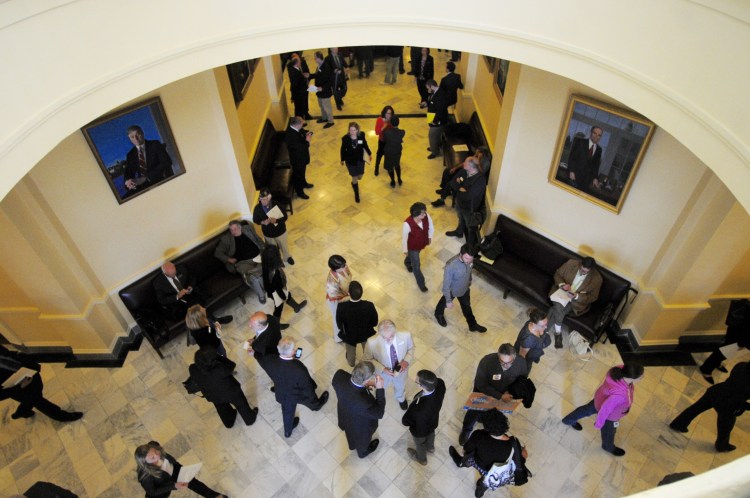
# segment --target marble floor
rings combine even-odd
[[[386,175],[374,177],[370,166],[361,184],[362,202],[355,205],[346,170],[338,162],[338,147],[348,119],[327,130],[315,124],[309,180],[316,185],[307,201],[297,200],[288,225],[295,265],[286,269],[294,296],[311,302],[298,316],[286,308],[282,319],[292,325],[287,331],[304,349],[303,360],[322,389],[328,389],[334,371],[347,367],[343,348],[332,341],[331,318],[323,298],[328,255],[342,253],[382,317],[394,320],[398,329],[412,332],[416,345],[416,360],[409,375],[424,367],[435,371],[448,384],[435,451],[426,468],[410,460],[405,449],[413,442],[400,421],[403,413],[388,390],[386,412],[377,432],[381,442],[376,452],[362,461],[348,450],[344,435],[337,427],[335,393],[319,413],[299,407],[301,422],[291,438],[284,439],[280,409],[269,389],[270,379],[242,349],[249,315],[257,310],[272,311],[249,296],[245,306],[238,299],[226,308],[236,319],[224,328],[226,345],[251,404],[261,409],[257,422],[248,428],[239,421],[233,429],[224,429],[211,403],[186,393],[181,385],[195,350],[178,339],[166,347],[162,361],[146,342],[117,369],[66,369],[60,364],[44,364],[45,394],[57,404],[86,412],[82,421],[62,425],[39,415],[30,420],[11,420],[16,402],[0,402],[0,496],[12,496],[38,480],[49,480],[88,497],[135,497],[144,494],[136,479],[133,448],[154,438],[183,463],[204,462],[198,478],[233,497],[473,497],[475,470],[456,468],[446,450],[456,442],[463,415],[462,403],[471,389],[478,359],[505,342],[513,342],[524,321],[527,304],[511,296],[503,301],[501,291],[477,275],[472,286],[473,307],[479,321],[490,330],[485,334],[471,334],[458,310],[447,311],[448,328],[438,327],[432,315],[439,293],[443,263],[458,251],[461,241],[443,235],[456,224],[454,211],[448,207],[429,210],[436,224],[436,236],[421,258],[430,292],[422,294],[403,266],[400,245],[401,224],[414,201],[432,201],[442,168],[442,159],[426,160],[427,128],[423,119],[409,118],[401,122],[407,133],[403,162],[403,186],[390,189]],[[615,346],[598,344],[592,361],[581,362],[566,350],[550,349],[531,375],[538,389],[534,406],[511,415],[511,431],[527,445],[533,477],[526,486],[497,491],[494,495],[540,497],[594,497],[623,496],[654,487],[664,475],[677,471],[705,472],[750,452],[750,416],[739,419],[731,437],[737,451],[718,455],[714,449],[715,412],[703,413],[686,434],[673,433],[666,425],[672,417],[702,394],[707,385],[694,367],[647,367],[644,380],[637,386],[633,410],[622,420],[616,440],[628,453],[619,459],[603,451],[592,420],[584,420],[582,433],[561,425],[560,418],[576,406],[589,401],[608,368],[621,361]],[[418,95],[412,78],[403,75],[395,86],[381,86],[384,62],[378,61],[371,79],[352,78],[344,112],[351,115],[376,114],[389,103],[402,113],[418,112]],[[438,77],[448,55],[435,52]],[[359,119],[363,129],[371,133],[375,119]],[[406,396],[414,395],[417,386],[411,384]],[[311,100],[311,114],[318,113],[317,104]]]

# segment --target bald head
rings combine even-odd
[[[163,264],[161,268],[162,272],[167,276],[171,278],[174,278],[176,274],[176,269],[175,265],[171,262],[168,261]]]
[[[267,314],[261,311],[252,314],[249,320],[249,326],[253,331],[258,332],[264,329],[268,324],[268,318]]]

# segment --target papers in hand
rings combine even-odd
[[[551,302],[556,302],[560,304],[564,307],[571,301],[572,296],[566,291],[560,288],[554,292],[550,297]]]
[[[467,144],[457,144],[452,146],[455,152],[469,152],[469,148]]]
[[[274,207],[265,214],[270,218],[273,218],[277,220],[284,218],[284,214],[283,213],[278,206],[272,206]]]
[[[720,347],[719,349],[722,355],[727,359],[731,359],[735,357],[738,353],[740,348],[737,343],[733,343]]]
[[[6,389],[14,387],[22,382],[24,379],[33,377],[37,372],[34,370],[24,367],[22,367],[14,373],[2,384],[2,388]]]
[[[195,464],[182,466],[181,468],[176,482],[181,483],[189,483],[197,475],[203,464],[199,462]]]
[[[520,400],[514,400],[507,402],[479,392],[472,392],[469,396],[463,408],[466,410],[471,410],[486,411],[492,409],[496,409],[504,413],[511,413],[518,407],[521,402]]]
[[[315,93],[318,91],[318,87],[316,85],[312,85],[312,84],[307,88],[307,92],[311,93]]]

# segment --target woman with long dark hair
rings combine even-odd
[[[164,451],[157,441],[150,441],[149,443],[139,446],[135,451],[135,456],[138,480],[146,492],[146,498],[168,498],[173,490],[182,490],[186,488],[205,498],[227,497],[211,489],[202,482],[195,478],[186,483],[177,481],[182,465],[173,457]]]
[[[348,133],[342,137],[340,153],[341,164],[346,166],[351,177],[351,183],[355,198],[355,202],[359,203],[360,201],[358,181],[363,178],[365,164],[364,153],[367,152],[369,162],[372,154],[366,140],[365,134],[360,131],[360,126],[355,122],[349,123]]]
[[[642,378],[644,374],[644,367],[637,363],[626,363],[626,364],[614,367],[609,370],[602,384],[597,390],[592,400],[588,403],[577,408],[563,418],[562,422],[578,431],[582,430],[579,419],[596,414],[597,416],[594,426],[601,431],[602,443],[602,449],[616,456],[621,456],[625,454],[625,450],[615,446],[614,441],[616,430],[619,425],[619,420],[628,413],[633,403],[634,395],[634,383]]]
[[[384,155],[384,138],[383,133],[390,125],[390,120],[395,114],[393,107],[387,104],[381,111],[380,115],[376,120],[375,129],[375,133],[378,137],[378,144],[376,152],[376,160],[375,164],[374,175],[378,177],[380,163]]]
[[[278,247],[268,244],[264,249],[262,253],[262,271],[264,287],[269,297],[273,299],[275,307],[273,313],[274,317],[280,318],[282,313],[285,301],[291,306],[295,313],[297,313],[308,304],[306,299],[299,303],[295,301],[291,294],[287,289],[287,279],[283,268],[283,264],[279,249]]]

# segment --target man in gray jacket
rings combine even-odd
[[[221,238],[213,255],[225,264],[228,271],[232,273],[240,273],[248,286],[254,289],[262,305],[266,302],[266,297],[262,282],[262,269],[260,256],[264,247],[263,241],[249,224],[242,225],[237,219],[229,222],[229,232]]]
[[[477,323],[471,308],[470,297],[471,274],[474,258],[478,252],[475,245],[463,244],[458,255],[451,258],[445,265],[442,289],[442,295],[435,309],[435,315],[437,322],[445,328],[447,324],[444,314],[445,309],[453,308],[453,299],[457,298],[464,316],[471,332],[485,333],[487,329]]]

